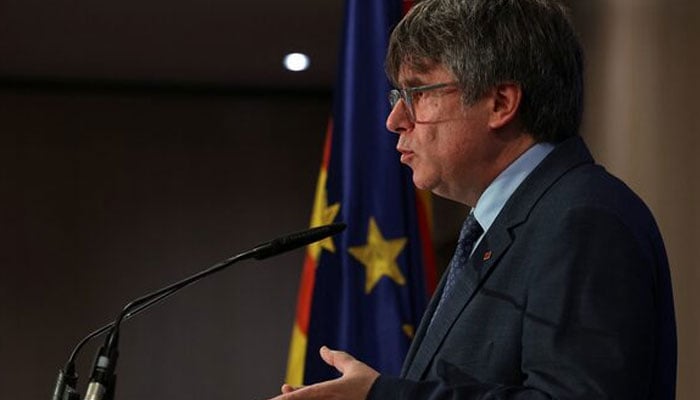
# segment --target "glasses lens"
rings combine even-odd
[[[392,110],[400,100],[404,100],[404,106],[409,117],[412,121],[414,120],[412,107],[412,103],[409,97],[404,97],[405,92],[398,89],[394,89],[389,92],[388,96],[390,105]]]
[[[394,108],[396,104],[400,100],[401,96],[399,91],[395,89],[394,89],[389,92],[388,96],[389,102],[391,107]]]

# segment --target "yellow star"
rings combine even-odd
[[[405,279],[401,272],[397,263],[396,259],[403,249],[406,243],[406,238],[385,240],[376,223],[375,218],[371,217],[369,222],[368,237],[367,245],[351,247],[348,249],[349,253],[362,263],[366,270],[365,294],[369,294],[374,287],[383,276],[387,276],[400,285],[405,285]]]
[[[310,226],[313,227],[329,224],[334,221],[340,209],[340,203],[336,203],[328,205],[326,184],[327,178],[327,172],[323,168],[320,173],[317,184],[313,209]],[[335,247],[331,236],[321,241],[309,245],[309,253],[314,260],[317,260],[323,248],[332,253],[335,253]]]
[[[409,339],[413,339],[415,333],[414,326],[411,324],[403,324],[402,327],[402,329],[404,333]]]

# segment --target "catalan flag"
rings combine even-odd
[[[384,57],[391,29],[408,5],[402,0],[347,0],[342,48],[332,118],[328,128],[311,220],[311,227],[343,220],[349,226],[343,234],[309,246],[305,257],[289,357],[286,382],[292,385],[308,384],[337,377],[338,373],[319,358],[318,349],[323,345],[348,352],[382,373],[398,374],[406,352],[435,284],[435,268],[429,233],[429,195],[416,192],[408,169],[401,165],[395,148],[397,136],[385,130],[385,120],[390,110],[386,95],[390,88],[384,72]]]

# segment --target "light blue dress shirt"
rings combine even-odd
[[[552,143],[537,143],[525,152],[496,177],[483,193],[472,211],[476,219],[483,229],[484,233],[477,241],[473,247],[472,252],[474,251],[483,237],[489,229],[509,198],[525,179],[555,147]]]

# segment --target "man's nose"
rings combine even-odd
[[[394,105],[386,120],[386,127],[389,131],[400,134],[411,128],[412,123],[409,117],[405,102],[401,100]]]

